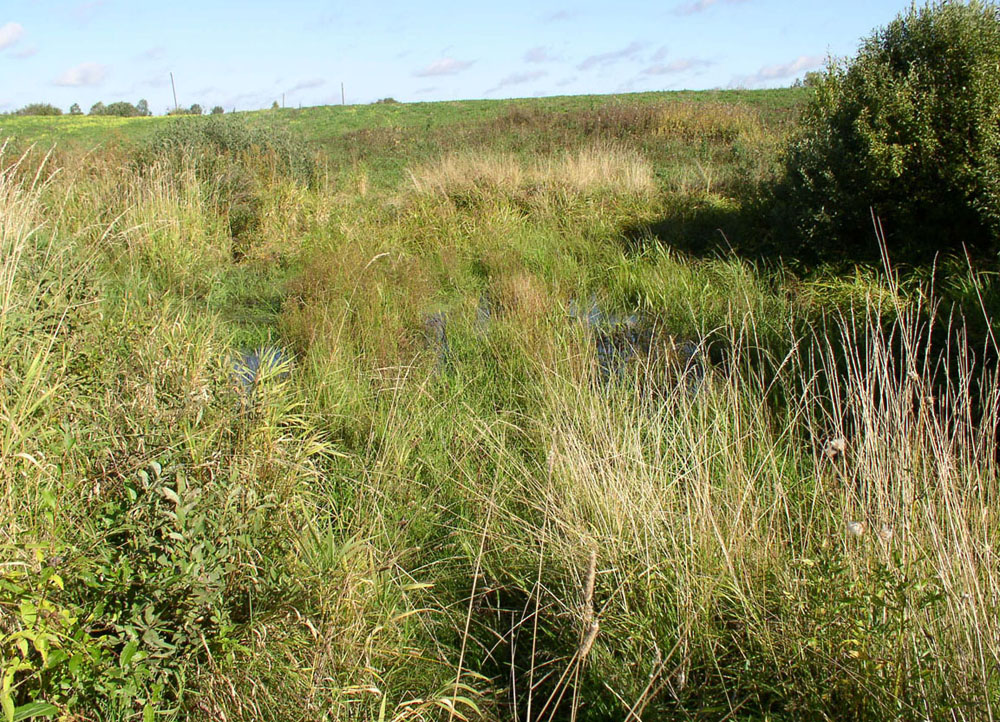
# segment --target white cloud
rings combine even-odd
[[[585,59],[577,66],[578,70],[587,70],[596,66],[606,66],[635,56],[643,47],[641,43],[633,42],[621,50],[600,54],[590,56]]]
[[[546,47],[542,46],[537,46],[528,50],[523,57],[524,61],[530,63],[540,63],[551,62],[558,59],[551,55]]]
[[[558,22],[570,20],[577,16],[578,12],[571,10],[563,9],[547,15],[543,18],[546,22]]]
[[[17,43],[24,36],[24,29],[22,25],[16,22],[8,22],[0,27],[0,50],[3,50]]]
[[[496,86],[486,92],[491,93],[508,86],[517,85],[528,83],[548,75],[547,71],[542,70],[511,74],[500,80]]]
[[[107,66],[92,62],[86,62],[69,69],[54,81],[56,85],[75,87],[100,85],[107,75],[108,70]]]
[[[72,12],[78,21],[83,22],[87,22],[95,16],[106,3],[106,0],[92,0],[92,1],[80,3],[74,7]]]
[[[314,78],[308,80],[302,81],[289,88],[286,92],[290,94],[300,90],[312,89],[320,87],[326,84],[327,80],[320,78]]]
[[[733,86],[750,86],[770,81],[795,77],[803,71],[819,68],[825,63],[825,57],[817,55],[801,56],[790,62],[765,66],[759,69],[755,74],[747,76],[738,76],[729,84]]]
[[[683,58],[665,64],[659,63],[646,68],[641,73],[645,75],[664,75],[675,74],[699,68],[703,68],[712,65],[711,61],[695,58]]]
[[[11,57],[19,59],[23,59],[31,57],[38,53],[38,48],[35,46],[29,46],[17,51],[11,53]]]
[[[165,47],[161,45],[157,45],[148,49],[141,54],[138,59],[146,61],[154,61],[163,59],[166,55],[167,51]]]
[[[697,0],[677,7],[676,13],[682,15],[688,15],[702,12],[717,4],[720,0]],[[748,0],[721,0],[724,2],[728,4],[733,4],[745,2]]]
[[[456,74],[472,66],[475,61],[460,61],[450,57],[446,57],[435,61],[423,69],[414,72],[414,76],[419,77],[427,77]]]
[[[655,63],[659,62],[665,59],[668,54],[668,50],[667,46],[661,46],[655,53],[652,57],[652,61]]]

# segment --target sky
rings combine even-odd
[[[146,99],[152,112],[160,115],[173,106],[170,76],[173,72],[179,104],[244,110],[268,107],[275,101],[293,107],[341,103],[341,82],[348,103],[368,103],[388,96],[404,102],[613,93],[656,90],[786,86],[832,57],[849,57],[857,51],[860,41],[909,6],[909,0],[841,0],[835,3],[810,0],[575,0],[509,0],[505,2],[384,0],[376,3],[305,0],[223,2],[219,0],[0,0],[0,113],[34,102],[49,102],[66,110],[75,102],[86,112],[93,103]]]

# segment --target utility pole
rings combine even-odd
[[[282,108],[286,107],[285,106],[285,93],[283,93],[282,96]]]
[[[345,83],[341,82],[342,100],[342,105],[346,105],[346,98],[344,88],[344,84]]]
[[[177,100],[175,84],[174,83],[174,78],[171,70],[170,75],[171,83],[175,105],[175,112],[179,108]]]

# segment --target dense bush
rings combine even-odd
[[[47,103],[31,103],[14,112],[15,115],[28,116],[57,116],[62,114],[62,109]]]
[[[90,115],[101,116],[134,117],[149,116],[151,113],[146,100],[142,99],[135,105],[129,102],[123,101],[117,101],[107,105],[99,101],[92,106],[89,112]]]
[[[1000,248],[1000,62],[1000,7],[975,0],[969,3],[948,1],[911,8],[865,41],[857,57],[844,64],[830,64],[803,115],[803,132],[790,144],[785,157],[785,176],[777,193],[778,233],[793,232],[797,251],[822,257],[847,252],[862,256],[878,254],[870,213],[874,211],[885,225],[888,247],[899,258],[919,260],[940,251],[960,252],[963,245],[990,254]]]
[[[175,158],[185,154],[196,154],[203,158],[199,170],[207,173],[209,178],[214,178],[212,164],[221,163],[228,166],[233,159],[264,158],[273,163],[279,172],[308,184],[314,182],[316,175],[316,164],[314,156],[303,141],[295,138],[289,133],[272,127],[259,127],[238,116],[209,116],[201,119],[169,124],[151,137],[145,149],[138,154],[141,163],[146,163],[164,156]]]
[[[168,115],[202,115],[204,111],[200,104],[195,103],[189,108],[175,107],[167,112]]]

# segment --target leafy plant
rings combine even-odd
[[[784,180],[777,192],[777,233],[791,228],[795,250],[817,257],[848,252],[878,258],[871,216],[872,211],[883,221],[890,250],[905,257],[926,258],[939,251],[959,252],[964,243],[993,254],[1000,246],[1000,124],[1000,8],[992,2],[947,0],[909,9],[867,39],[856,57],[845,63],[831,63],[822,79],[818,80],[802,119],[803,131],[786,150]]]

